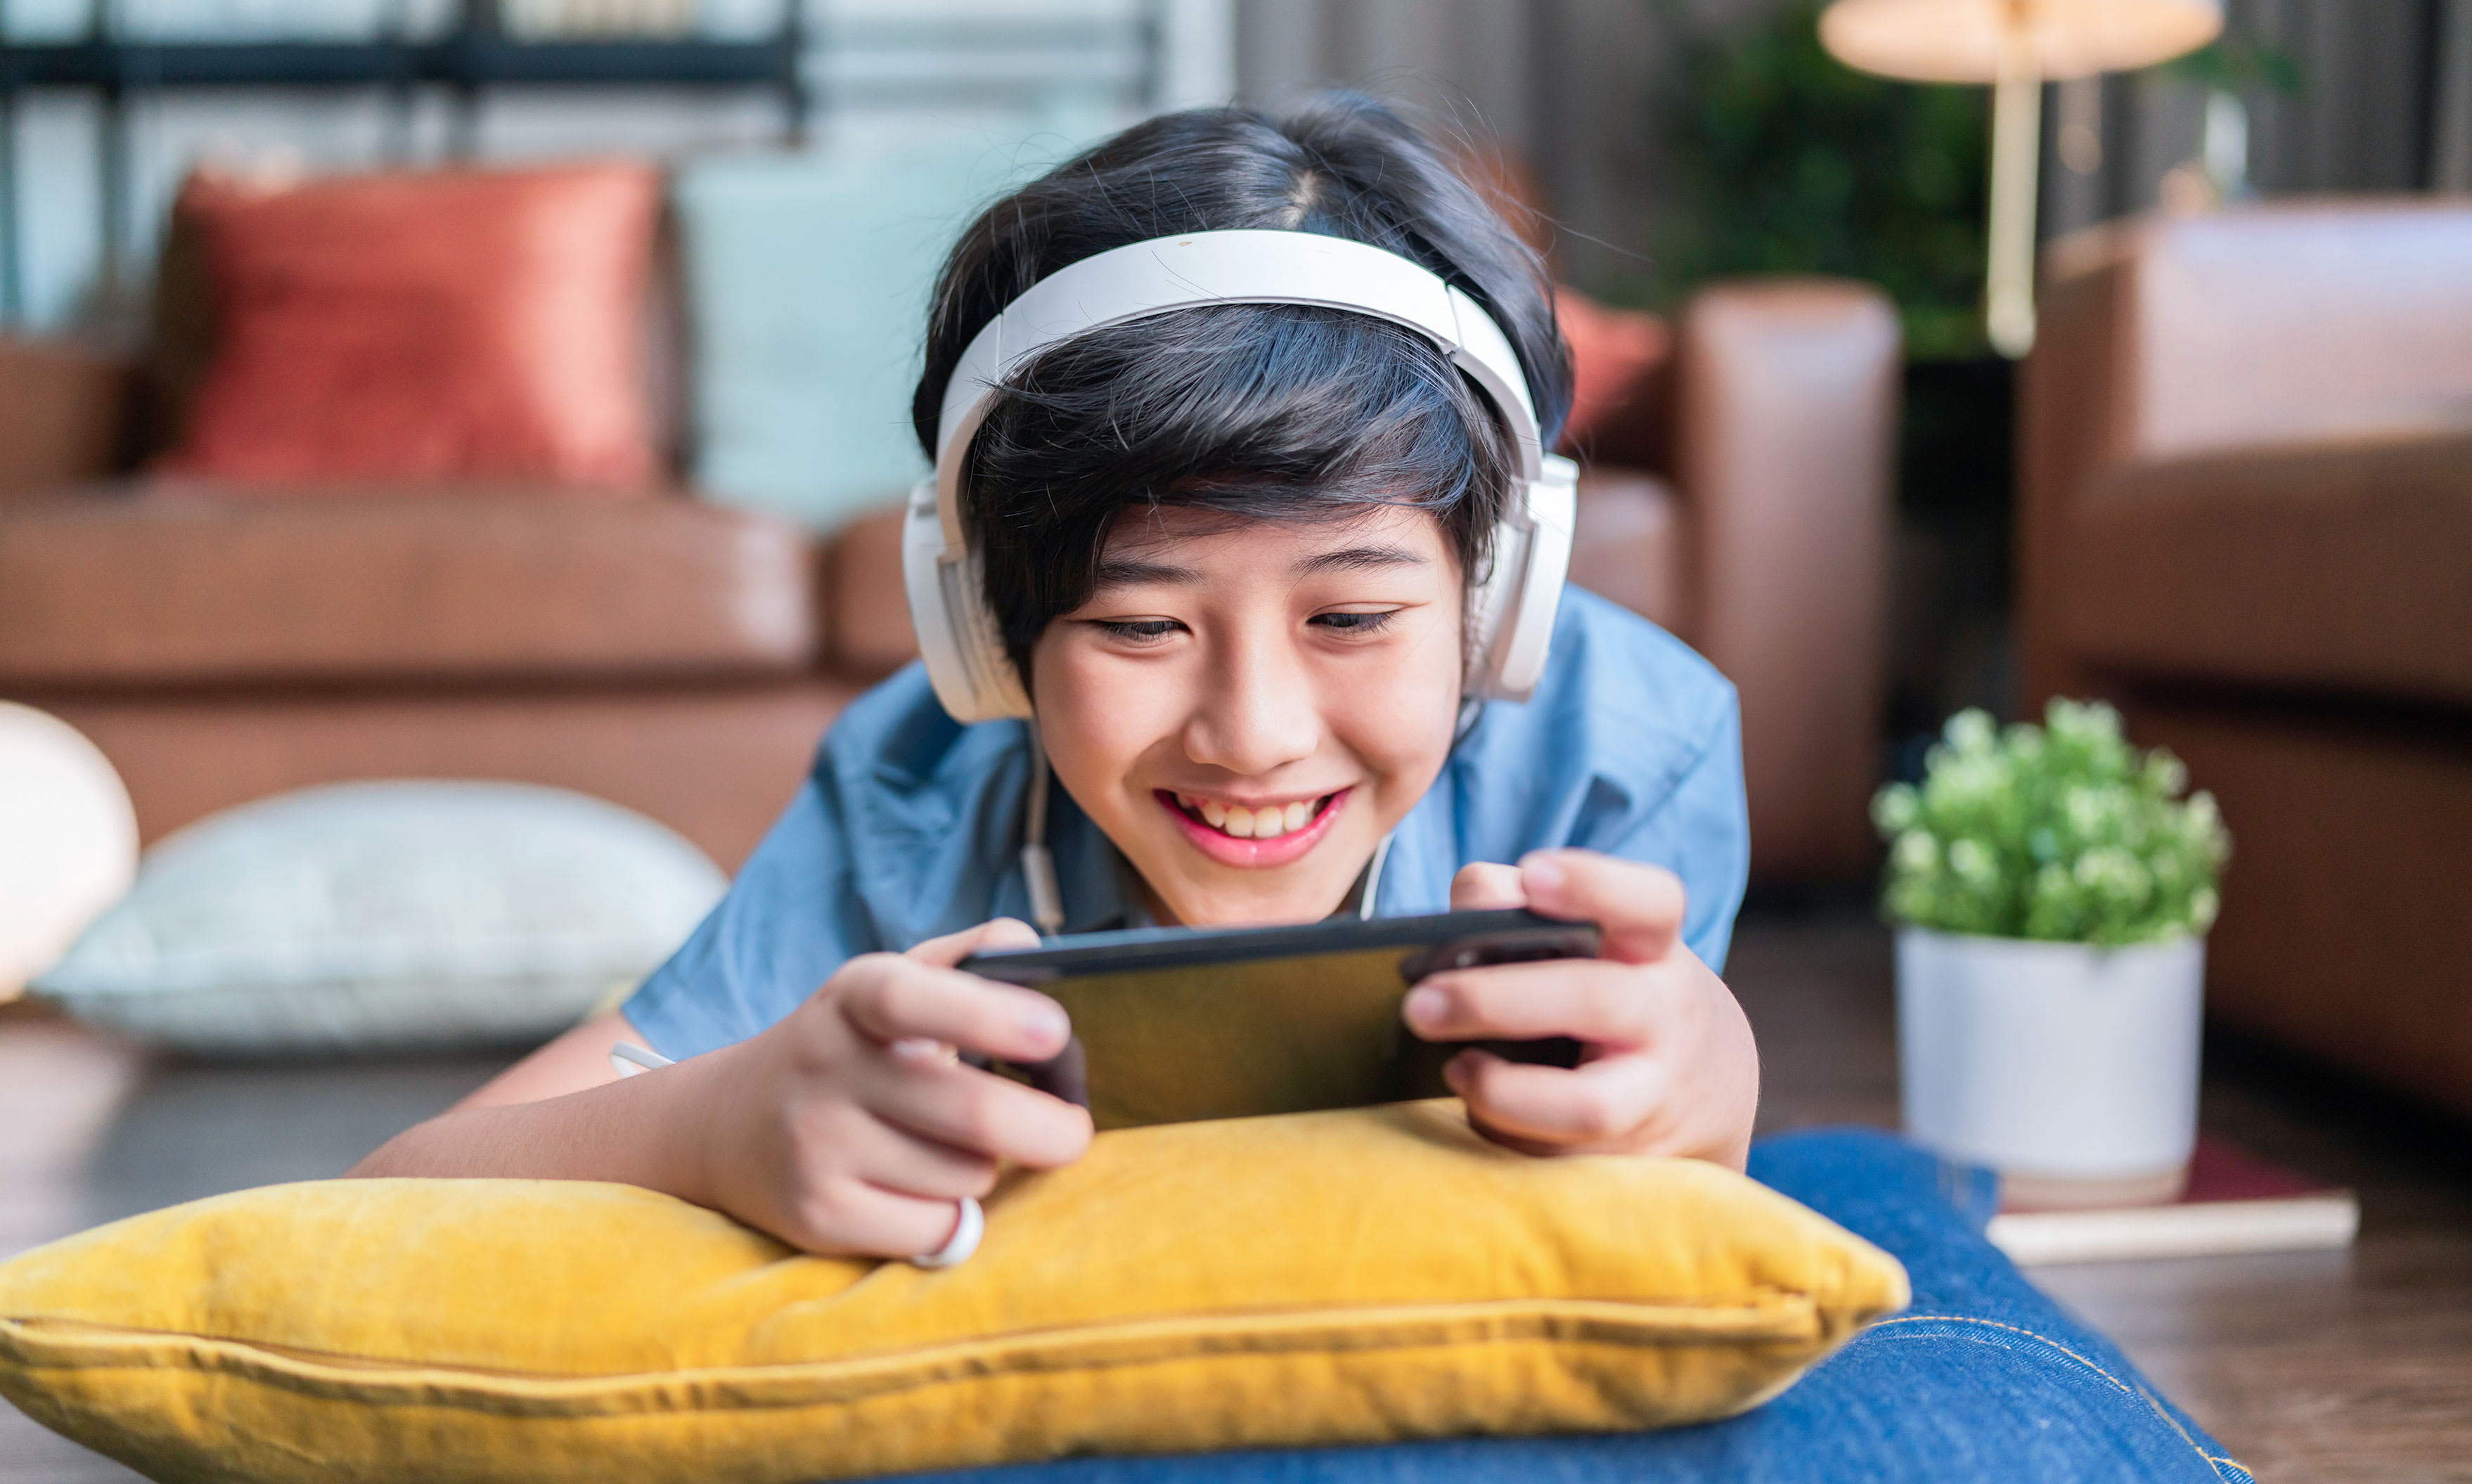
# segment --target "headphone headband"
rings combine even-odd
[[[1320,234],[1272,229],[1188,233],[1122,247],[1066,266],[1033,285],[971,340],[947,383],[939,417],[936,475],[914,491],[904,537],[905,579],[921,649],[939,698],[963,722],[1030,714],[1029,700],[1001,643],[961,520],[961,480],[968,445],[1009,377],[1055,345],[1089,331],[1187,308],[1227,303],[1288,303],[1330,308],[1390,320],[1431,341],[1487,396],[1509,432],[1521,494],[1498,532],[1495,574],[1477,596],[1482,694],[1523,699],[1534,686],[1568,562],[1576,471],[1567,459],[1546,455],[1524,371],[1510,340],[1473,298],[1416,263],[1378,247]]]

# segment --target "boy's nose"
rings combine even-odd
[[[1192,761],[1248,778],[1266,774],[1284,765],[1312,756],[1319,746],[1321,728],[1319,702],[1310,675],[1283,647],[1272,643],[1232,646],[1224,663],[1208,668],[1204,693],[1194,697],[1183,731],[1183,746]]]

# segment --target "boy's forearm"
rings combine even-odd
[[[692,1096],[695,1074],[682,1066],[539,1101],[459,1108],[401,1133],[352,1167],[349,1177],[574,1179],[630,1184],[701,1201],[701,1168],[693,1151],[700,1100]]]

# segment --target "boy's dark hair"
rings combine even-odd
[[[968,451],[963,518],[984,558],[988,598],[1009,654],[1028,683],[1030,650],[1050,622],[1088,601],[1105,534],[1127,506],[1197,506],[1237,518],[1322,519],[1383,504],[1416,506],[1438,517],[1470,584],[1483,578],[1515,468],[1507,435],[1481,393],[1422,336],[1368,316],[1308,306],[1228,305],[1186,309],[1084,334],[1053,348],[1010,379]],[[1287,228],[1367,242],[1412,259],[1472,295],[1500,325],[1521,359],[1548,449],[1570,404],[1570,374],[1543,263],[1412,127],[1380,103],[1336,93],[1281,118],[1242,107],[1202,108],[1158,117],[1123,132],[992,205],[965,229],[936,285],[913,423],[931,459],[945,387],[966,344],[1013,299],[1046,275],[1105,250],[1160,237],[1205,230]]]

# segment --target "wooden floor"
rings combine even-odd
[[[2036,1281],[2120,1340],[2150,1375],[2268,1480],[2472,1480],[2472,1131],[2254,1046],[2210,1041],[2203,1118],[2210,1126],[2309,1172],[2353,1185],[2363,1195],[2363,1238],[2349,1254],[2099,1264],[2038,1270]],[[485,1060],[301,1068],[165,1066],[56,1022],[0,1009],[0,1257],[101,1220],[245,1186],[332,1175],[396,1130],[449,1103],[493,1070]],[[1896,1122],[1892,997],[1887,935],[1859,912],[1757,912],[1745,921],[1728,973],[1760,1032],[1766,1081],[1761,1124],[1769,1131],[1832,1121]],[[0,1484],[124,1484],[136,1476],[0,1408]]]

